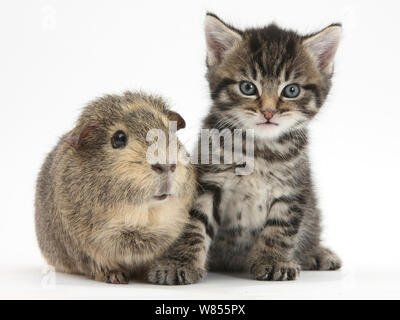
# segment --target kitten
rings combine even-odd
[[[195,237],[181,239],[149,272],[150,281],[162,284],[180,284],[196,282],[206,274],[206,266],[213,270],[249,271],[256,280],[292,280],[298,278],[300,270],[335,270],[341,267],[341,261],[332,251],[320,245],[320,215],[314,194],[307,152],[308,139],[307,124],[318,112],[325,100],[330,89],[333,70],[333,59],[341,37],[341,24],[332,24],[316,34],[304,36],[280,28],[273,24],[263,28],[239,30],[225,23],[213,14],[207,14],[205,28],[207,47],[207,73],[213,104],[209,113],[204,121],[203,128],[223,130],[254,129],[254,169],[250,175],[237,175],[232,165],[220,164],[198,165],[199,196],[191,212],[192,220],[189,228]],[[227,147],[223,140],[220,150]]]

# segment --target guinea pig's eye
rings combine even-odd
[[[127,136],[124,131],[120,130],[119,130],[115,132],[111,139],[111,143],[113,148],[121,148],[126,146],[127,140]]]
[[[257,93],[257,87],[252,83],[248,81],[242,81],[239,83],[239,87],[242,94],[249,96],[256,95]]]
[[[281,95],[287,98],[296,98],[300,93],[300,86],[297,84],[290,84],[283,88]]]

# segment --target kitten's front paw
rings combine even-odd
[[[162,260],[157,262],[152,266],[150,268],[148,274],[148,279],[151,283],[165,285],[177,285],[192,284],[198,282],[206,275],[206,271],[202,268],[197,267],[190,263],[184,264],[174,261]]]
[[[256,280],[269,281],[273,280],[277,281],[292,280],[298,279],[300,271],[300,267],[297,263],[293,261],[288,262],[256,262],[251,266],[250,271]]]
[[[100,274],[95,275],[95,280],[100,281],[101,281],[112,284],[128,284],[129,282],[129,278],[125,273],[117,271],[107,271]]]
[[[342,263],[340,258],[333,252],[329,249],[321,247],[317,249],[304,259],[301,266],[303,270],[337,270],[341,268]]]

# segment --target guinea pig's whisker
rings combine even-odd
[[[139,164],[143,164],[143,161],[128,161],[128,163]]]

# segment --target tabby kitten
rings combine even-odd
[[[333,24],[317,33],[306,36],[282,29],[273,24],[263,28],[239,30],[225,23],[213,14],[207,14],[205,28],[207,47],[207,73],[213,104],[202,128],[223,130],[254,129],[254,169],[250,175],[237,175],[232,165],[220,164],[198,165],[199,196],[191,213],[192,219],[187,232],[156,265],[151,268],[149,275],[150,282],[164,284],[183,284],[196,282],[205,275],[207,267],[213,270],[249,271],[256,280],[292,280],[298,278],[300,270],[335,270],[341,267],[341,261],[332,251],[320,245],[320,215],[314,194],[307,151],[308,140],[307,125],[318,112],[325,100],[330,89],[333,70],[333,59],[339,43],[341,34],[341,25]],[[220,147],[222,151],[225,146],[223,141]]]

